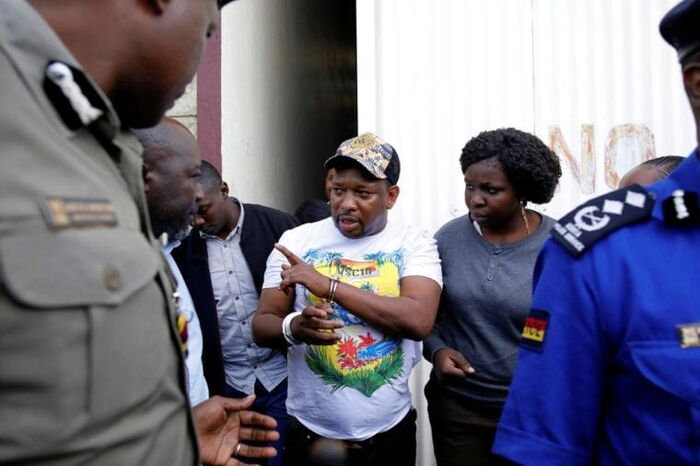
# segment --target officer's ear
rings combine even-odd
[[[226,182],[224,181],[222,181],[220,186],[220,190],[222,194],[222,195],[226,200],[229,196],[229,188]]]
[[[154,13],[158,15],[162,14],[170,2],[170,0],[140,0],[140,2]]]
[[[700,108],[700,60],[695,60],[683,66],[683,76],[686,92],[690,100],[692,106],[696,109]]]
[[[144,192],[147,193],[149,192],[149,186],[153,181],[154,176],[152,166],[148,163],[144,161],[142,167],[142,175],[144,183]]]

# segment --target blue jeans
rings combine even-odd
[[[275,442],[271,444],[277,451],[277,456],[261,464],[269,466],[281,466],[283,461],[284,453],[285,437],[288,421],[288,417],[286,409],[287,387],[287,379],[283,379],[272,391],[268,392],[259,380],[256,380],[254,388],[256,398],[251,408],[251,410],[271,416],[277,421],[277,430],[280,435],[279,439]],[[241,398],[249,395],[233,388],[227,385],[226,396],[234,398]]]

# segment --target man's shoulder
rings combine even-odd
[[[389,221],[387,225],[386,233],[387,238],[398,239],[405,243],[426,242],[434,242],[434,241],[427,229],[411,224],[394,221]]]
[[[468,214],[466,214],[450,220],[444,224],[436,231],[435,236],[437,240],[455,235],[456,234],[463,235],[465,227],[469,224],[469,218]]]
[[[247,214],[251,213],[256,216],[262,217],[278,223],[287,223],[291,225],[297,225],[297,221],[292,215],[277,209],[259,204],[249,203],[242,203]]]
[[[300,225],[296,225],[285,232],[285,235],[290,236],[319,240],[326,237],[331,228],[336,228],[332,224],[331,217],[314,222],[306,223]]]
[[[206,258],[208,254],[207,244],[207,240],[199,230],[191,229],[190,233],[181,241],[179,246],[173,250],[172,254],[178,263],[182,260],[193,257],[200,258]]]
[[[284,230],[280,236],[279,241],[288,246],[292,246],[296,247],[301,245],[310,244],[317,244],[324,243],[329,235],[329,226],[325,223],[331,219],[327,219],[316,222],[300,224],[295,223]]]

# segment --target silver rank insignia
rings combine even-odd
[[[698,206],[698,196],[695,192],[690,192],[679,189],[675,189],[671,196],[663,201],[662,207],[665,222],[670,225],[681,226],[697,225],[700,221],[700,209]]]
[[[681,324],[677,326],[681,348],[689,348],[700,347],[700,322],[697,323]]]

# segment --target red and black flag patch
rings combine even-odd
[[[526,319],[521,338],[521,346],[528,349],[538,352],[542,352],[546,334],[549,325],[550,315],[547,311],[536,309],[532,309]]]

